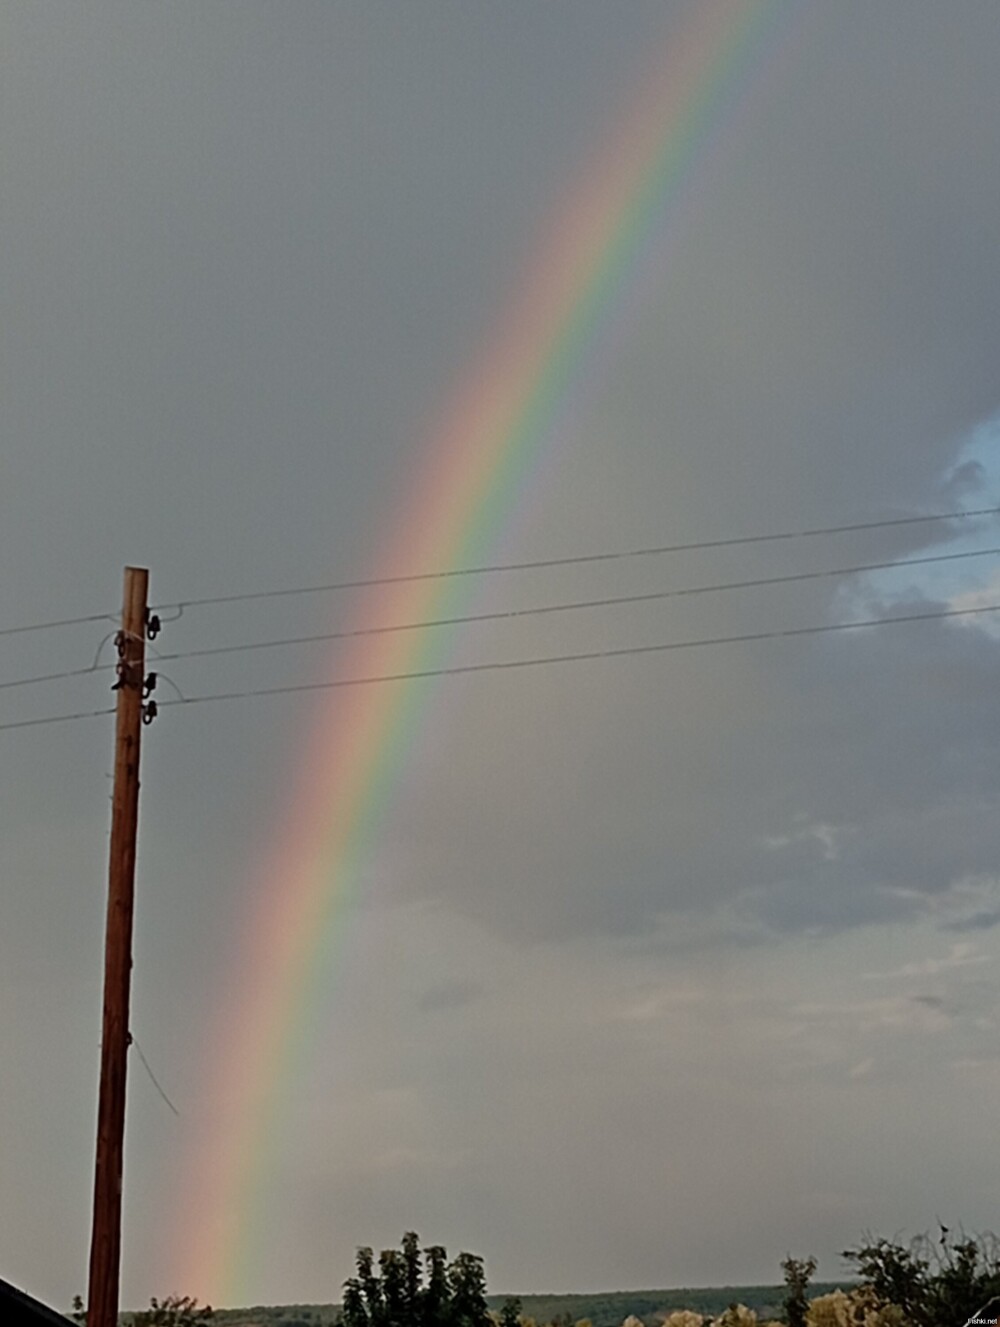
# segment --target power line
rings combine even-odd
[[[170,661],[243,652],[261,649],[474,623],[506,620],[578,610],[665,600],[674,597],[696,596],[710,593],[809,581],[874,571],[939,563],[1000,554],[1000,547],[986,549],[859,565],[707,585],[567,602],[509,610],[500,610],[420,621],[350,629],[171,653],[159,654],[158,661]],[[41,678],[0,683],[0,687],[23,685]]]
[[[709,593],[794,583],[871,572],[1000,555],[1000,546],[992,548],[797,573],[636,594],[566,602],[516,609],[494,611],[412,622],[342,630],[156,655],[158,662],[173,661],[269,648],[456,625],[497,621],[577,610],[665,600],[670,598],[696,596]],[[113,668],[114,664],[100,665],[96,660],[87,667],[0,682],[0,690],[89,675],[96,671]]]
[[[355,686],[426,679],[435,677],[535,667],[681,650],[718,645],[728,645],[936,620],[975,616],[1000,611],[1000,603],[972,608],[934,611],[887,618],[879,618],[717,637],[588,651],[560,655],[452,666],[401,673],[342,679],[319,683],[296,684],[173,699],[159,702],[159,709],[207,702],[351,687]],[[113,708],[101,710],[0,723],[0,731],[101,716],[116,713]]]
[[[45,622],[6,628],[0,628],[0,636],[18,634],[50,629],[65,626],[109,620],[114,620],[113,614],[94,614],[86,616],[49,621]]]
[[[58,680],[63,680],[86,675],[114,667],[114,663],[104,665],[92,665],[88,667],[0,682],[0,689],[8,689]]]
[[[114,714],[116,710],[112,707],[105,709],[61,715],[49,716],[31,719],[0,723],[0,730],[7,730],[52,724],[87,718],[98,717]]]
[[[943,610],[899,616],[742,634],[638,646],[621,647],[551,656],[450,666],[408,672],[341,679],[326,682],[297,684],[196,696],[160,702],[159,708],[208,702],[352,687],[356,686],[426,679],[444,676],[526,668],[673,651],[717,645],[728,645],[934,620],[971,616],[1000,611],[1000,603],[968,609]]]
[[[62,680],[86,675],[117,666],[113,664],[100,665],[99,659],[105,645],[116,633],[110,632],[103,638],[95,654],[93,663],[86,667],[43,675],[39,675],[0,682],[0,689],[7,689],[57,680]]]
[[[588,554],[367,578],[228,595],[169,601],[154,606],[157,611],[172,607],[184,608],[286,596],[364,588],[428,580],[528,570],[657,556],[675,552],[704,550],[863,531],[1000,514],[1000,506],[976,509],[771,533],[646,547],[629,550]]]
[[[366,578],[308,586],[289,587],[266,591],[168,601],[152,607],[156,612],[172,607],[183,608],[275,597],[379,586],[425,580],[536,569],[662,555],[673,552],[694,551],[871,530],[1000,514],[1000,506],[805,529],[648,547],[626,550],[414,573],[385,577]],[[20,634],[79,624],[116,619],[113,613],[100,613],[77,617],[0,628],[0,636]]]
[[[179,1117],[180,1113],[168,1096],[157,1079],[134,1034],[129,1033],[129,1041],[136,1051],[144,1068],[154,1087],[162,1099],[175,1116]]]
[[[881,562],[706,585],[558,603],[532,607],[461,615],[421,621],[342,630],[156,655],[158,661],[173,661],[278,647],[457,625],[506,620],[580,610],[666,600],[670,598],[697,596],[710,593],[779,585],[871,572],[1000,555],[1000,546],[984,549]],[[88,667],[4,681],[0,681],[1,690],[84,676],[115,666],[98,664],[100,649],[94,663]]]

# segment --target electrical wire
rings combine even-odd
[[[69,714],[50,716],[0,723],[0,731],[46,725],[114,714],[115,707],[105,709]]]
[[[160,653],[149,647],[157,662],[172,661],[366,636],[492,621],[499,621],[579,610],[666,600],[671,598],[697,596],[710,593],[795,583],[871,572],[1000,555],[999,547],[881,562],[706,585],[558,603],[518,609],[500,610],[420,621],[350,629],[169,653]],[[111,633],[103,639],[92,666],[0,682],[0,690],[83,676],[115,664],[100,665],[98,661],[102,647],[111,638]]]
[[[180,1117],[180,1112],[170,1099],[157,1079],[134,1034],[129,1032],[129,1041],[136,1051],[142,1064],[154,1087],[164,1102],[176,1117]]]
[[[670,598],[695,596],[716,592],[803,582],[812,580],[999,555],[1000,546],[985,549],[874,563],[706,585],[566,602],[518,609],[500,610],[435,619],[344,630],[169,653],[156,653],[157,662],[170,661],[348,638],[483,622],[505,620],[577,610],[665,600]],[[115,664],[99,665],[99,654],[110,635],[104,638],[93,663],[87,667],[0,682],[0,690],[84,676],[100,670],[113,668]]]
[[[971,616],[1000,611],[1000,603],[966,609],[942,610],[884,618],[837,623],[637,646],[620,647],[550,656],[459,665],[397,673],[332,680],[327,682],[296,684],[204,695],[160,702],[161,709],[177,705],[344,688],[365,685],[416,680],[447,676],[535,667],[681,650],[718,645],[725,645],[822,634],[857,629]]]
[[[109,620],[115,620],[113,614],[103,613],[67,619],[56,620],[14,627],[0,628],[0,636],[4,636],[50,629],[65,626]]]
[[[170,661],[235,653],[278,647],[467,624],[506,620],[578,610],[648,602],[750,588],[772,586],[883,570],[999,555],[1000,547],[884,562],[706,585],[566,602],[516,609],[500,610],[420,621],[332,631],[292,637],[160,654],[158,661]],[[0,686],[18,686],[42,678],[3,683]]]
[[[367,578],[321,584],[163,602],[150,611],[160,611],[173,607],[180,609],[277,597],[344,590],[493,573],[501,573],[657,556],[675,552],[704,550],[863,531],[1000,514],[1000,507],[985,508],[896,518],[840,525],[647,547],[621,551],[588,554]]]
[[[113,663],[102,665],[93,665],[88,667],[0,682],[0,690],[20,687],[58,680],[63,680],[86,675],[116,667]]]
[[[113,662],[102,665],[99,661],[103,647],[119,633],[111,632],[104,637],[99,646],[92,664],[86,667],[54,673],[9,680],[0,682],[0,690],[59,680],[69,679],[115,668],[117,664]],[[152,644],[144,641],[145,648],[156,661],[161,657]]]
[[[830,526],[648,547],[622,551],[588,554],[379,577],[220,596],[168,601],[151,607],[150,612],[178,608],[178,617],[186,607],[219,604],[265,598],[379,586],[423,580],[517,571],[661,555],[673,552],[702,550],[864,531],[1000,514],[1000,506]],[[117,619],[110,612],[0,628],[0,637],[86,623]]]
[[[736,635],[586,651],[560,655],[450,666],[400,673],[337,679],[328,682],[296,684],[187,697],[159,702],[159,708],[255,697],[344,688],[365,685],[426,679],[437,677],[544,666],[682,650],[719,645],[728,645],[929,621],[976,616],[1000,611],[1000,603],[971,608],[943,610],[897,616],[740,634]],[[0,723],[0,731],[101,716],[116,713],[113,708],[102,710]]]

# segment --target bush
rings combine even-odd
[[[947,1228],[941,1225],[939,1238],[932,1242],[927,1234],[915,1238],[907,1246],[871,1236],[859,1247],[844,1252],[845,1259],[854,1265],[877,1310],[898,1309],[900,1327],[965,1327],[969,1320],[995,1296],[1000,1296],[1000,1244],[992,1232],[971,1239],[961,1234],[953,1241]]]

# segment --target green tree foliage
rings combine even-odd
[[[522,1303],[519,1297],[507,1297],[501,1306],[498,1316],[499,1327],[519,1327],[521,1316]]]
[[[428,1248],[425,1255],[428,1275],[428,1285],[420,1300],[422,1309],[421,1321],[429,1327],[447,1320],[448,1285],[446,1261],[447,1256],[444,1247],[435,1245]]]
[[[862,1245],[844,1252],[845,1259],[854,1265],[864,1285],[870,1290],[879,1306],[898,1306],[908,1327],[961,1327],[992,1298],[1000,1295],[1000,1243],[992,1232],[975,1238],[950,1239],[950,1231],[941,1225],[939,1238],[934,1242],[926,1235],[918,1236],[907,1247],[885,1239],[868,1237]]]
[[[420,1317],[422,1275],[421,1254],[417,1235],[413,1232],[407,1232],[402,1239],[402,1256],[404,1271],[404,1302],[406,1313],[412,1321]]]
[[[805,1327],[809,1301],[808,1290],[811,1279],[816,1269],[816,1258],[796,1259],[788,1256],[782,1263],[786,1292],[783,1302],[785,1320],[789,1327]]]
[[[452,1327],[489,1327],[490,1322],[486,1299],[486,1283],[483,1260],[479,1255],[461,1252],[448,1269],[448,1282],[451,1298],[448,1320]]]
[[[359,1247],[356,1258],[356,1275],[344,1282],[343,1317],[344,1327],[491,1327],[486,1298],[486,1283],[482,1257],[462,1251],[449,1265],[446,1250],[440,1246],[429,1246],[422,1258],[417,1235],[409,1231],[403,1238],[401,1250],[389,1249],[380,1254],[376,1273],[373,1250]]]
[[[199,1307],[197,1299],[185,1296],[169,1296],[161,1301],[152,1296],[149,1308],[125,1317],[132,1327],[201,1327],[213,1317],[213,1309],[209,1306]],[[76,1295],[73,1300],[71,1316],[74,1321],[84,1327],[87,1319],[87,1311],[80,1295]]]
[[[209,1306],[199,1307],[197,1299],[186,1296],[169,1296],[159,1302],[154,1296],[150,1301],[150,1308],[133,1314],[131,1318],[131,1327],[200,1327],[213,1317],[213,1309]]]

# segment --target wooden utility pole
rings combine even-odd
[[[116,1327],[118,1310],[124,1124],[126,1089],[133,905],[139,782],[140,738],[142,728],[148,571],[142,568],[125,567],[121,628],[116,641],[119,655],[114,777],[105,950],[104,1002],[93,1215],[88,1294],[88,1327]]]

